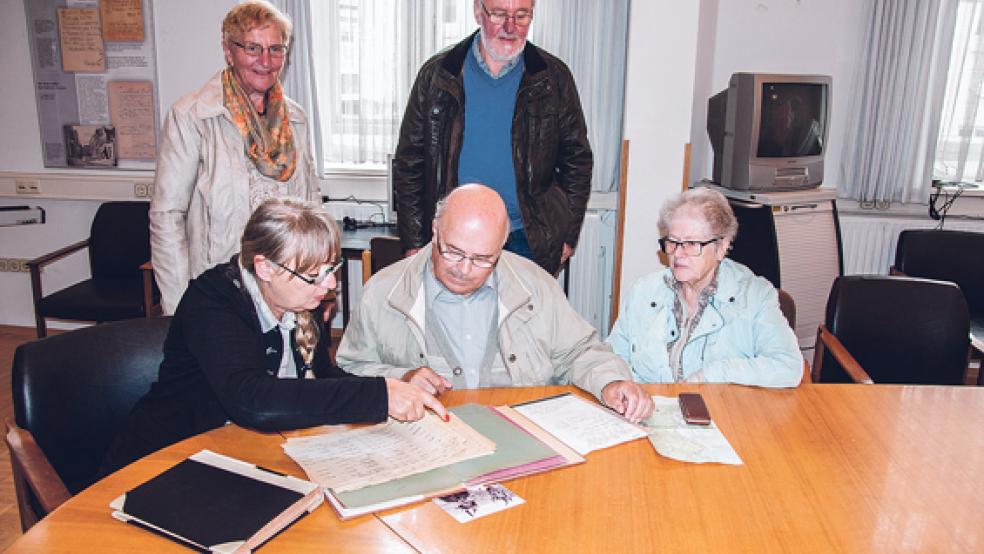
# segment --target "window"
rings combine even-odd
[[[941,180],[980,183],[984,180],[984,110],[981,105],[984,91],[984,29],[982,25],[982,0],[960,0],[958,7],[944,101],[934,167],[934,177]]]
[[[394,151],[407,96],[420,65],[436,52],[459,41],[476,28],[472,10],[473,0],[328,0],[310,3],[313,20],[315,78],[318,83],[318,101],[322,117],[321,124],[324,164],[327,171],[382,171],[387,156]]]

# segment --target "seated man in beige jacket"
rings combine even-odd
[[[555,280],[535,263],[502,249],[510,229],[504,203],[495,191],[482,185],[466,185],[457,188],[439,203],[433,225],[433,241],[416,254],[380,271],[368,282],[339,347],[335,360],[344,370],[358,375],[398,377],[438,396],[450,388],[533,386],[571,383],[587,391],[635,423],[649,416],[654,408],[650,396],[631,380],[630,368],[599,339],[595,330],[573,310]]]

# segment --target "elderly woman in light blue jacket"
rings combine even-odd
[[[796,338],[780,310],[776,290],[766,279],[756,276],[746,267],[725,257],[737,232],[737,221],[724,196],[709,188],[694,188],[670,200],[661,209],[658,224],[659,242],[669,261],[669,267],[640,279],[631,290],[608,340],[614,351],[629,363],[635,380],[642,383],[698,382],[719,382],[770,387],[796,387],[803,375],[803,361]]]

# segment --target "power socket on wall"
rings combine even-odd
[[[135,182],[134,185],[134,196],[137,198],[152,198],[154,191],[154,184],[150,182]]]
[[[0,272],[22,272],[26,273],[30,271],[26,263],[30,260],[25,259],[11,258],[0,258]]]

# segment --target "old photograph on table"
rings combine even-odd
[[[524,504],[524,500],[500,484],[496,483],[470,487],[463,491],[436,498],[432,501],[460,523],[464,523],[510,508]]]

